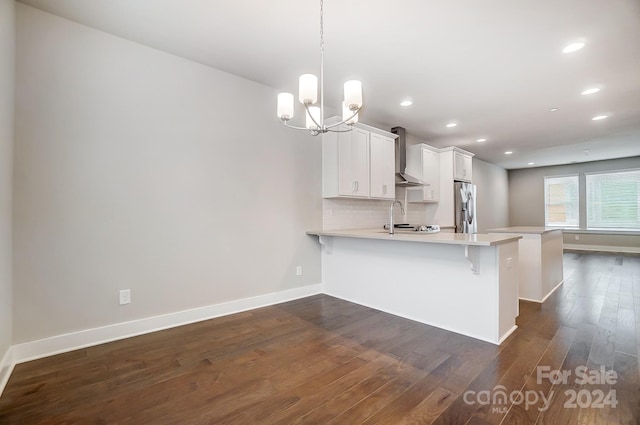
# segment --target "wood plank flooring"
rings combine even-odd
[[[640,334],[640,256],[599,253],[564,253],[565,283],[543,304],[521,302],[517,331],[500,347],[327,296],[316,296],[76,351],[17,365],[0,400],[0,424],[342,424],[639,424],[640,412],[640,372],[638,361]],[[581,382],[577,373],[579,366],[595,372],[602,366],[618,375],[613,383]],[[572,373],[566,380],[538,379],[539,367]],[[605,403],[598,409],[593,404],[614,390],[617,404]]]

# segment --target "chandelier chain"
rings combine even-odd
[[[325,45],[324,34],[324,0],[320,0],[320,72],[319,79],[312,75],[303,74],[300,78],[300,92],[299,101],[304,104],[306,119],[306,127],[293,126],[288,123],[293,115],[294,109],[293,105],[294,101],[293,94],[289,93],[282,93],[278,94],[277,112],[282,124],[287,127],[299,130],[309,130],[313,136],[330,132],[347,132],[352,130],[353,124],[357,123],[357,117],[362,105],[362,95],[361,82],[356,80],[346,82],[344,86],[345,101],[342,102],[343,116],[341,121],[330,124],[325,124],[324,107],[324,49]],[[347,125],[349,129],[338,129],[343,125]],[[311,106],[318,102],[320,106]],[[352,102],[346,103],[348,98]],[[347,117],[350,112],[351,116]]]
[[[323,12],[323,0],[320,0],[320,48],[321,52],[324,52],[324,33]]]

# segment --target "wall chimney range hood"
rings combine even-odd
[[[395,169],[395,182],[396,186],[424,186],[424,182],[417,178],[406,173],[406,130],[402,127],[393,127],[390,132],[397,135],[395,149],[395,158],[396,162]]]

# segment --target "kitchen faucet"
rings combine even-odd
[[[401,211],[403,215],[405,215],[405,211],[402,204],[400,200],[395,200],[391,205],[389,211],[389,234],[392,235],[394,234],[394,216],[393,218],[394,207],[396,203],[400,205]]]

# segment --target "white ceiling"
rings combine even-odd
[[[343,81],[359,78],[363,84],[365,107],[360,121],[405,127],[407,131],[438,147],[454,145],[475,153],[479,158],[509,168],[522,168],[532,161],[538,166],[640,155],[640,2],[634,0],[457,0],[438,1],[406,0],[325,0],[325,90],[327,106],[339,106]],[[319,73],[319,0],[21,0],[27,4],[85,25],[286,91],[297,92],[297,78],[301,73]],[[583,50],[563,55],[562,48],[577,39],[587,42]],[[584,97],[579,92],[595,85],[602,89],[599,93]],[[407,97],[413,100],[413,106],[403,109],[398,103]],[[591,121],[598,114],[609,114],[608,120]],[[450,120],[459,123],[454,129],[444,127]],[[486,137],[488,142],[476,143],[479,137]]]

